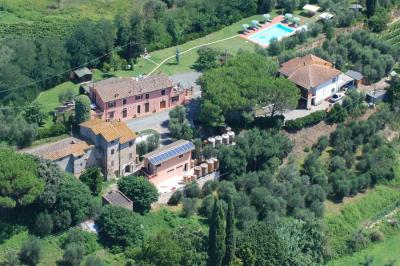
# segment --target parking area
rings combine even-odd
[[[152,129],[157,131],[161,136],[160,141],[162,146],[170,143],[170,139],[168,127],[169,115],[170,108],[165,110],[157,113],[155,113],[142,117],[136,118],[126,121],[129,128],[136,132],[141,131],[148,129]],[[201,90],[200,86],[195,82],[202,74],[198,72],[192,71],[193,72],[188,72],[174,75],[169,77],[176,83],[180,83],[183,87],[193,87],[193,99],[188,105],[190,119],[194,119],[197,115],[198,107],[198,103],[197,99],[201,96]]]

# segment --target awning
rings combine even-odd
[[[337,84],[339,88],[340,87],[341,87],[353,81],[353,78],[350,77],[345,74],[340,74],[342,75],[339,75]]]
[[[313,12],[317,12],[320,8],[319,6],[307,4],[303,7],[303,10],[305,10]]]

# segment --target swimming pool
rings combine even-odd
[[[295,29],[292,29],[282,24],[278,23],[259,32],[248,37],[248,41],[249,40],[262,46],[268,46],[271,40],[275,38],[279,40],[283,37],[287,36],[293,33]]]

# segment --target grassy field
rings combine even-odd
[[[399,257],[400,251],[400,232],[386,239],[383,242],[372,245],[365,249],[361,251],[355,253],[350,256],[346,256],[330,262],[327,266],[337,266],[360,265],[364,262],[366,257],[369,256],[373,257],[373,262],[369,266],[382,266],[391,261],[396,260],[394,266],[400,266],[400,261]]]

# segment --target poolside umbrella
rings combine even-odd
[[[292,19],[293,15],[290,13],[286,13],[285,15],[285,19],[288,20]]]
[[[270,14],[264,14],[263,16],[266,21],[270,20]]]
[[[242,24],[242,28],[243,26],[244,30],[246,30],[250,27],[249,26],[248,24]]]
[[[256,20],[253,20],[251,21],[252,27],[258,27],[258,23],[260,23]]]
[[[300,18],[299,17],[295,17],[294,16],[293,21],[295,24],[299,24],[300,20]]]

